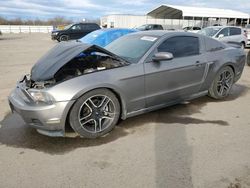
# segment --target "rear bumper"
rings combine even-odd
[[[70,101],[56,102],[52,104],[48,104],[30,103],[26,102],[19,94],[20,93],[19,88],[15,88],[17,89],[13,90],[8,99],[9,99],[9,104],[12,111],[18,113],[26,123],[28,125],[32,127],[37,129],[41,134],[44,134],[50,136],[64,136],[65,128],[65,124],[68,110],[68,106],[71,106],[74,102],[75,101]]]
[[[246,47],[250,47],[250,39],[248,39],[246,45]]]

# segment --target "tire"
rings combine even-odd
[[[250,50],[247,54],[247,65],[250,66]]]
[[[97,89],[89,92],[80,97],[76,102],[70,112],[69,117],[70,124],[74,131],[78,133],[81,137],[88,138],[95,138],[103,136],[110,132],[114,128],[118,121],[120,116],[120,104],[116,96],[110,90],[106,89]]]
[[[244,51],[245,47],[245,42],[241,42],[241,49],[243,49]]]
[[[59,38],[59,42],[64,41],[68,41],[69,40],[69,36],[65,35],[61,35]]]
[[[212,83],[212,84],[209,89],[209,96],[215,99],[222,99],[226,98],[229,94],[234,83],[234,72],[232,68],[228,66],[224,66],[226,67],[221,68],[217,74],[216,74],[215,78]]]

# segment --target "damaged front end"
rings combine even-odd
[[[128,65],[129,63],[103,49],[96,46],[91,46],[76,42],[65,42],[54,47],[33,66],[30,75],[26,75],[18,81],[16,88],[11,93],[9,97],[9,104],[12,112],[17,112],[29,126],[36,128],[40,133],[51,136],[64,136],[65,132],[65,127],[68,112],[75,101],[71,98],[60,99],[56,98],[57,94],[64,91],[62,90],[53,93],[53,86],[73,78],[83,75],[120,67]]]
[[[34,65],[31,71],[31,76],[26,76],[25,80],[27,87],[31,88],[40,89],[50,87],[56,84],[75,77],[83,75],[106,70],[120,67],[125,66],[130,64],[121,58],[100,47],[93,45],[89,45],[77,42],[67,42],[63,43],[60,43],[53,48]]]

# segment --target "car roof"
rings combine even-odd
[[[240,28],[241,30],[241,27],[235,26],[210,26],[206,28],[222,28],[220,29],[230,27],[236,28]]]
[[[129,35],[137,35],[144,36],[146,35],[158,37],[168,36],[168,35],[170,36],[176,34],[181,34],[183,36],[200,36],[199,34],[188,32],[180,31],[176,31],[160,30],[152,30],[148,31],[141,31],[132,33]]]
[[[97,23],[91,22],[76,22],[78,23],[73,23],[69,25],[82,24],[90,24],[99,25]]]
[[[104,28],[99,30],[104,31],[106,32],[107,31],[139,31],[135,29],[125,28]]]

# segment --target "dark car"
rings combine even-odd
[[[94,23],[75,23],[77,24],[72,24],[67,26],[62,30],[56,30],[52,31],[51,36],[52,40],[56,40],[60,42],[61,41],[65,41],[75,39],[79,39],[83,37],[89,33],[96,30],[100,29],[100,27],[98,24]]]
[[[233,85],[240,78],[244,68],[246,56],[244,50],[232,47],[209,37],[187,32],[153,31],[145,31],[132,33],[119,38],[103,48],[97,46],[74,41],[70,42],[61,42],[52,49],[34,65],[31,71],[31,75],[25,76],[17,85],[9,97],[9,103],[12,110],[18,112],[29,126],[36,128],[40,133],[52,136],[65,136],[65,131],[72,127],[74,131],[83,137],[94,138],[105,135],[112,130],[120,119],[124,119],[202,96],[208,95],[216,99],[223,99],[228,96]]]
[[[184,31],[196,33],[202,29],[199,27],[184,27],[183,29]]]
[[[136,28],[136,29],[141,31],[154,30],[163,30],[163,29],[162,25],[156,24],[146,24],[141,26]]]

